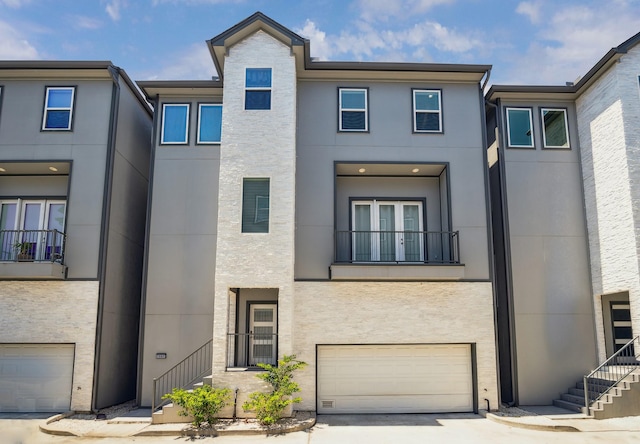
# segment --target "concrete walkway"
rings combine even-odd
[[[82,415],[82,419],[72,417],[72,412],[48,418],[39,426],[42,432],[55,435],[91,437],[112,437],[175,436],[271,435],[289,433],[309,429],[315,425],[316,417],[314,412],[296,412],[296,417],[284,420],[276,427],[262,427],[254,420],[222,420],[212,429],[198,431],[188,424],[151,424],[151,409],[134,409],[120,416],[105,420],[89,419],[89,415]],[[480,414],[490,420],[507,426],[534,430],[564,432],[640,432],[640,417],[631,417],[597,420],[552,406],[522,406],[502,412],[489,413],[481,411]],[[365,422],[370,415],[350,415],[358,417],[354,421],[360,423]],[[340,421],[342,415],[333,415],[333,421]],[[411,417],[429,417],[434,415],[404,415]]]

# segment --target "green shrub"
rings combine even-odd
[[[304,368],[307,364],[301,361],[297,361],[295,355],[289,355],[278,361],[277,367],[267,364],[260,363],[257,365],[266,371],[256,376],[273,386],[271,393],[256,392],[249,394],[249,400],[243,404],[244,411],[253,411],[261,424],[266,425],[271,425],[277,422],[281,418],[284,411],[288,406],[294,403],[299,403],[302,399],[299,397],[291,398],[292,394],[300,391],[299,385],[293,381],[293,371]]]
[[[204,385],[192,391],[187,391],[183,389],[174,388],[172,393],[164,395],[161,399],[169,399],[175,404],[183,408],[179,415],[190,416],[194,417],[193,426],[200,428],[204,422],[211,427],[216,421],[215,415],[227,404],[231,397],[231,390],[213,388],[208,385]]]

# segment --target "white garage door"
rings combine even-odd
[[[63,412],[69,410],[72,387],[72,378],[74,355],[74,344],[0,344],[0,412]]]
[[[473,412],[473,394],[471,350],[468,344],[412,345],[352,345],[318,346],[317,371],[318,413],[422,413],[445,412]]]

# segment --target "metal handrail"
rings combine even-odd
[[[228,354],[227,367],[232,368],[256,367],[258,363],[277,365],[277,355],[278,333],[228,333]]]
[[[373,231],[335,230],[334,263],[414,263],[437,264],[460,264],[459,241],[459,231],[414,231],[410,230],[400,231]]]
[[[640,355],[640,336],[636,336],[600,365],[583,379],[586,414],[589,415],[591,406],[609,392],[614,387],[634,371],[640,368],[640,362],[637,360]]]
[[[162,400],[162,396],[170,392],[175,388],[185,388],[200,380],[205,376],[212,371],[212,363],[213,339],[211,339],[177,364],[158,377],[153,379],[152,413],[170,401]]]
[[[55,230],[0,230],[0,261],[7,262],[20,262],[27,261],[31,262],[35,261],[40,262],[56,262],[63,263],[64,255],[64,249],[66,241],[66,235],[60,231]]]

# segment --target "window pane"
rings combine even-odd
[[[396,248],[395,239],[396,235],[395,230],[395,205],[379,205],[379,227],[380,231],[379,235],[380,245],[380,261],[396,261]]]
[[[342,109],[358,109],[362,110],[366,109],[365,91],[341,90],[341,105]]]
[[[164,105],[163,135],[162,140],[163,143],[186,143],[187,141],[186,131],[187,127],[188,111],[188,105]]]
[[[5,203],[7,204],[2,204],[0,212],[0,230],[11,230],[15,229],[15,224],[16,212],[17,204],[13,203]]]
[[[245,93],[245,110],[269,110],[270,108],[271,91],[267,90],[247,90]]]
[[[366,130],[365,112],[342,111],[342,130]]]
[[[69,128],[70,111],[56,110],[49,110],[46,117],[45,128],[49,128],[51,129],[56,128],[60,128],[64,129]]]
[[[440,131],[439,113],[434,113],[416,112],[416,131]]]
[[[70,108],[72,104],[72,89],[49,89],[48,94],[47,107],[52,108]]]
[[[221,142],[222,106],[206,105],[202,105],[200,108],[200,119],[199,138],[199,142]]]
[[[433,111],[440,111],[439,97],[439,93],[436,91],[415,91],[415,106],[417,110],[426,111],[424,110]]]
[[[371,261],[371,240],[372,236],[371,229],[371,205],[355,205],[354,236],[354,261]]]
[[[509,135],[509,146],[518,146],[533,147],[530,114],[530,110],[526,109],[509,109],[507,112]]]
[[[271,68],[246,68],[246,82],[245,86],[248,88],[257,87],[271,87],[271,75],[272,71]]]
[[[569,147],[565,117],[566,115],[564,110],[543,110],[545,144],[544,142],[545,147]]]
[[[242,223],[242,233],[267,233],[269,228],[269,179],[262,179],[244,178],[243,183]]]

